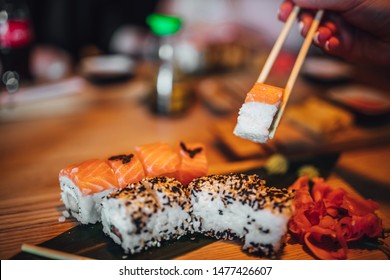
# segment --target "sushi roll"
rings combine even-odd
[[[78,164],[70,165],[60,170],[59,175],[59,179],[61,191],[61,198],[65,206],[73,217],[83,224],[94,223],[100,221],[100,211],[102,198],[108,194],[118,189],[118,183],[113,171],[105,160],[97,159],[91,159]]]
[[[193,179],[200,176],[206,175],[208,166],[203,144],[196,144],[192,143],[188,145],[181,143],[180,148],[175,150],[165,143],[153,143],[135,147],[134,152],[126,154],[121,154],[101,159],[93,159],[84,161],[80,163],[69,165],[60,170],[59,175],[59,179],[61,191],[61,199],[73,217],[84,224],[95,223],[101,220],[100,215],[100,203],[103,197],[114,191],[127,187],[130,184],[134,184],[147,177],[151,178],[159,176],[167,176],[175,178],[186,185]]]
[[[207,159],[204,145],[200,143],[187,143],[181,142],[179,146],[180,165],[179,165],[177,170],[173,177],[177,179],[185,186],[186,186],[194,179],[202,176],[206,176],[208,172],[208,163]]]
[[[192,208],[192,217],[194,230],[203,234],[221,239],[238,239],[243,241],[243,249],[251,253],[267,256],[272,256],[280,249],[287,231],[287,224],[289,219],[293,213],[293,193],[284,189],[270,188],[265,186],[265,181],[256,175],[232,174],[228,175],[212,175],[199,178],[192,181],[188,186]]]
[[[241,108],[240,108],[236,126],[234,130],[235,135],[245,139],[260,143],[266,143],[269,138],[270,128],[276,113],[281,103],[284,91],[282,88],[272,86],[260,83],[257,82],[247,94],[245,101]]]
[[[129,154],[123,154],[109,157],[107,160],[108,163],[113,170],[118,182],[119,188],[123,188],[130,184],[136,183],[142,179],[146,177],[143,166],[141,162],[137,156],[133,153]]]
[[[107,196],[102,203],[102,221],[104,233],[109,236],[118,244],[120,244],[126,253],[137,253],[150,247],[159,246],[161,241],[179,238],[192,230],[191,223],[191,205],[188,198],[188,194],[180,182],[175,179],[161,176],[162,177],[145,178],[139,182]]]
[[[153,143],[149,144],[145,144],[140,146],[135,146],[135,153],[139,158],[143,165],[145,171],[145,175],[148,177],[166,176],[171,177],[175,173],[179,166],[180,162],[179,154],[168,144],[164,143]]]

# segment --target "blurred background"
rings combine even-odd
[[[143,102],[155,112],[167,115],[178,115],[190,108],[195,100],[200,100],[204,106],[214,114],[235,117],[248,89],[256,79],[283,25],[277,18],[278,10],[282,0],[153,0],[147,1],[99,0],[0,0],[0,63],[1,81],[0,106],[6,109],[27,102],[61,96],[80,91],[80,87],[86,84],[98,85],[128,81],[135,78],[145,83]],[[287,112],[286,118],[314,134],[340,130],[354,123],[374,125],[388,123],[390,106],[387,94],[390,86],[386,81],[389,67],[383,66],[353,64],[324,55],[315,47],[311,47],[294,90],[291,105],[301,102],[302,107],[292,108],[291,113]],[[284,87],[302,42],[296,23],[267,79],[267,83]],[[311,108],[325,108],[330,103],[338,106],[337,110],[347,110],[344,117],[322,120],[334,124],[324,130],[317,124],[307,128],[306,114],[310,114]],[[14,110],[0,110],[1,118],[6,119],[17,115]],[[167,18],[150,18],[152,14],[168,14]],[[38,87],[43,85],[51,85],[52,87]],[[327,110],[322,115],[330,115]]]
[[[276,152],[297,155],[315,155],[371,147],[388,142],[390,108],[388,75],[390,67],[350,63],[327,56],[315,47],[311,48],[304,64],[276,138],[265,145],[259,145],[240,139],[232,134],[238,112],[246,94],[256,79],[283,25],[276,17],[282,0],[161,0],[138,1],[107,0],[0,0],[0,47],[1,59],[0,123],[4,124],[61,115],[70,116],[76,109],[87,114],[94,103],[121,106],[125,99],[129,108],[145,108],[151,114],[149,128],[168,125],[166,131],[158,130],[160,134],[145,129],[144,133],[152,137],[173,140],[176,132],[173,127],[178,123],[154,116],[182,117],[184,122],[190,123],[192,116],[198,113],[205,120],[216,119],[205,129],[205,122],[199,123],[199,130],[205,131],[211,128],[211,135],[225,147],[223,156],[233,160],[269,156]],[[302,42],[296,23],[266,80],[269,84],[284,87]],[[153,14],[167,14],[169,18],[149,17]],[[200,134],[188,131],[187,137],[195,137]],[[142,110],[142,118],[146,122],[145,114]],[[130,127],[137,124],[129,120]],[[109,128],[101,126],[101,132]],[[96,92],[105,92],[104,97]]]
[[[390,125],[390,67],[348,62],[325,55],[314,46],[310,48],[274,138],[263,145],[236,137],[233,133],[238,113],[247,93],[254,84],[283,25],[277,18],[280,0],[22,0],[0,0],[0,201],[4,226],[0,228],[0,253],[9,258],[21,249],[17,240],[37,244],[69,229],[70,224],[58,223],[58,211],[62,205],[59,200],[58,171],[65,166],[94,158],[103,158],[120,153],[127,154],[137,145],[154,142],[200,142],[205,144],[211,172],[237,172],[237,165],[245,171],[271,165],[274,178],[294,178],[303,174],[294,169],[301,166],[321,176],[345,180],[361,195],[379,201],[384,213],[390,213],[389,189]],[[303,41],[295,24],[266,81],[270,85],[284,87]],[[41,223],[36,224],[37,215],[45,215]],[[50,230],[50,234],[42,234],[42,228]],[[31,236],[24,232],[32,228]]]
[[[274,41],[282,25],[277,19],[277,12],[280,1],[264,0],[260,1],[250,0],[237,1],[233,0],[207,0],[193,1],[155,0],[138,2],[115,0],[111,1],[99,0],[95,1],[91,0],[10,0],[1,2],[2,16],[1,49],[3,73],[16,67],[21,78],[28,80],[55,80],[73,74],[84,58],[88,56],[107,54],[124,54],[135,58],[152,56],[155,42],[146,23],[146,16],[154,12],[162,12],[178,16],[183,20],[184,24],[179,36],[181,59],[189,70],[198,70],[206,64],[206,56],[216,64],[221,63],[221,69],[224,63],[235,66],[254,59],[249,55],[256,55]],[[299,36],[292,36],[287,43],[287,48],[297,48],[300,40]],[[6,29],[5,21],[10,28]]]
[[[7,121],[21,118],[24,104],[32,104],[37,107],[28,114],[35,118],[47,111],[38,109],[38,105],[51,98],[75,95],[83,96],[94,90],[84,90],[86,85],[100,91],[106,84],[117,85],[130,81],[142,82],[142,86],[136,95],[138,104],[159,115],[184,116],[198,103],[215,116],[221,116],[228,120],[225,126],[221,120],[215,130],[229,139],[239,109],[247,92],[256,79],[283,25],[277,18],[278,10],[282,0],[157,0],[145,1],[105,0],[0,0],[0,67],[1,73],[0,114],[1,120]],[[378,129],[364,134],[383,141],[383,130],[377,126],[389,124],[390,103],[389,98],[388,67],[347,62],[325,55],[314,46],[310,50],[295,86],[283,123],[292,124],[294,129],[287,128],[282,138],[275,141],[281,145],[287,145],[296,152],[308,147],[305,141],[301,141],[298,130],[314,139],[335,139],[340,136],[345,142],[353,141],[368,143],[363,136],[344,139],[340,132],[356,125]],[[267,79],[268,84],[284,87],[302,42],[297,23],[295,24]],[[234,137],[229,147],[234,150],[254,145],[242,145]],[[67,109],[66,102],[62,102],[59,112]],[[153,13],[167,16],[152,18]],[[316,119],[308,117],[314,115],[321,116]]]

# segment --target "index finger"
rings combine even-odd
[[[284,1],[280,6],[278,12],[278,17],[281,21],[285,22],[293,9],[294,5],[291,1],[287,0],[288,1]]]

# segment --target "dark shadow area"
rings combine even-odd
[[[356,190],[361,195],[366,198],[370,198],[380,203],[390,203],[390,186],[380,182],[378,182],[367,177],[348,170],[343,168],[336,168],[335,173]]]

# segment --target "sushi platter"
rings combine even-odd
[[[87,225],[79,224],[51,239],[40,244],[39,246],[93,259],[116,259],[120,260],[129,259],[147,260],[154,259],[227,259],[232,258],[237,259],[259,259],[259,256],[242,251],[239,242],[234,240],[219,240],[199,234],[190,234],[182,237],[177,240],[163,241],[160,246],[151,248],[134,254],[126,254],[121,247],[117,244],[103,232],[101,223]],[[256,174],[267,180],[267,184],[280,188],[291,185],[298,177],[298,170],[303,166],[314,165],[322,177],[328,178],[338,158],[338,154],[331,154],[329,155],[303,160],[296,160],[290,162],[287,172],[281,175],[270,174],[269,170],[265,166],[261,167],[256,167],[252,164],[232,165],[227,164],[222,166],[210,167],[212,172],[225,173],[235,171],[250,174]],[[279,259],[313,259],[312,255],[303,249],[301,245],[288,236],[287,241],[284,247],[275,257]],[[367,246],[358,246],[351,250],[350,257],[360,259],[382,259],[387,257],[380,250],[371,248]],[[16,255],[11,259],[46,259],[31,253],[22,252]],[[351,192],[353,192],[345,183],[341,183]],[[337,181],[340,185],[340,180],[332,178],[330,180]],[[384,224],[389,225],[387,220],[384,219]]]

